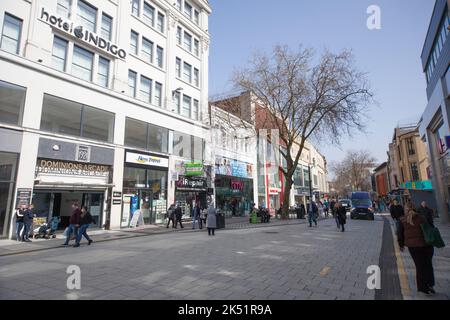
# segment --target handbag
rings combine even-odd
[[[445,247],[445,244],[438,229],[438,228],[432,226],[428,223],[424,223],[420,225],[423,233],[426,244],[433,246],[437,248],[441,248]]]

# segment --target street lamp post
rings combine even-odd
[[[312,212],[312,208],[313,194],[312,187],[311,170],[311,165],[312,164],[308,163],[308,167],[309,181],[310,200],[310,209]]]

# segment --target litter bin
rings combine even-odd
[[[221,211],[217,212],[216,219],[217,229],[225,229],[225,216]]]
[[[256,212],[252,212],[250,216],[250,223],[254,224],[258,223],[257,222],[258,217]]]

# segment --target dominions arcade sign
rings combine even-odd
[[[111,55],[119,58],[124,60],[126,58],[127,54],[125,50],[120,48],[115,44],[88,30],[70,21],[66,21],[62,18],[60,16],[49,13],[45,8],[41,8],[39,16],[39,20],[45,23],[78,39],[83,41],[88,44],[104,51]]]

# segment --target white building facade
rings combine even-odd
[[[211,183],[207,178],[213,163],[204,140],[209,136],[208,113],[208,63],[209,47],[208,18],[212,10],[206,0],[133,0],[129,1],[109,0],[5,0],[0,2],[0,123],[0,238],[14,237],[14,209],[21,204],[35,203],[35,214],[42,218],[61,217],[63,226],[68,223],[72,201],[88,207],[100,226],[105,225],[111,228],[127,227],[135,210],[141,209],[145,223],[162,223],[168,204],[186,199],[188,194],[194,197],[205,197]],[[201,163],[205,173],[194,181],[177,174],[189,163]]]

